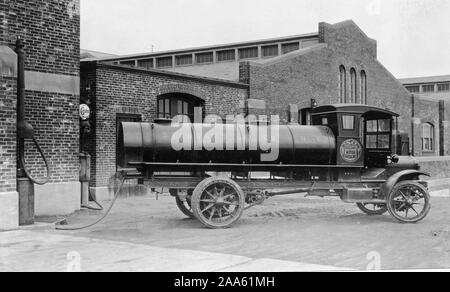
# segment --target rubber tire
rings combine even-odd
[[[372,210],[368,209],[364,206],[364,203],[357,203],[357,206],[361,211],[370,216],[380,216],[385,214],[388,210],[387,206],[377,211]],[[365,203],[368,204],[370,203]]]
[[[229,228],[238,221],[241,217],[243,213],[245,206],[245,194],[239,185],[234,181],[228,178],[222,177],[211,177],[201,182],[195,189],[192,196],[191,201],[193,212],[195,216],[202,224],[208,228],[213,229],[224,229]],[[235,189],[239,197],[239,201],[238,212],[234,218],[229,222],[222,224],[210,222],[207,218],[200,214],[200,203],[201,197],[204,191],[209,187],[218,183],[224,183]]]
[[[187,209],[185,205],[185,202],[181,201],[177,195],[176,198],[175,196],[177,206],[181,212],[189,218],[194,219],[196,218],[193,212],[192,211]]]
[[[402,223],[407,224],[411,224],[416,223],[423,220],[428,214],[431,208],[431,197],[428,190],[422,185],[416,182],[412,181],[404,181],[399,183],[398,183],[391,192],[387,198],[387,205],[389,213],[397,220]],[[391,204],[392,200],[397,192],[397,190],[406,185],[412,185],[416,186],[422,190],[425,195],[425,204],[426,204],[421,216],[416,218],[417,219],[409,220],[398,216],[394,210],[393,206]]]

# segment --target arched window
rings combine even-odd
[[[361,104],[367,104],[367,76],[365,71],[363,69],[361,72]]]
[[[195,116],[195,107],[203,107],[203,102],[199,99],[194,96],[187,94],[170,93],[158,97],[157,108],[157,119],[172,119],[177,116],[183,116],[188,117],[183,121],[188,122],[186,121],[194,122],[196,117]],[[200,117],[203,121],[203,114],[202,112]]]
[[[342,64],[340,67],[340,103],[346,103],[347,101],[347,81],[346,70],[344,66]]]
[[[357,76],[356,71],[353,67],[350,72],[351,78],[350,95],[350,99],[349,103],[357,103]]]
[[[435,142],[434,135],[435,132],[433,124],[427,123],[422,125],[422,150],[425,152],[433,152],[435,148],[434,145]]]

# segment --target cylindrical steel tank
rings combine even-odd
[[[311,126],[289,125],[269,126],[230,124],[217,125],[211,124],[182,124],[176,127],[170,123],[121,123],[118,140],[119,166],[128,167],[130,162],[187,163],[256,164],[320,165],[332,164],[335,158],[336,140],[330,128],[322,126]],[[265,157],[263,155],[269,153],[273,154]]]

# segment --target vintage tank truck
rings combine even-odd
[[[180,210],[189,217],[195,218],[209,228],[227,228],[240,219],[244,209],[263,203],[267,198],[279,195],[305,193],[309,196],[335,196],[348,203],[355,203],[367,215],[381,215],[387,212],[402,223],[416,223],[425,218],[430,211],[430,197],[426,182],[420,178],[430,175],[420,171],[420,167],[413,157],[393,155],[393,128],[398,115],[391,111],[371,106],[346,104],[319,106],[312,111],[311,126],[292,124],[276,126],[279,141],[277,158],[272,161],[262,159],[264,154],[268,155],[268,150],[258,145],[250,145],[251,137],[262,126],[251,122],[243,127],[236,123],[229,123],[217,128],[212,124],[185,124],[176,126],[167,122],[143,123],[122,123],[119,130],[118,145],[120,167],[137,170],[138,176],[128,173],[126,177],[143,179],[153,188],[169,188]],[[211,149],[210,145],[195,143],[207,132],[210,136],[213,130],[215,134],[224,136],[222,149]],[[185,137],[189,147],[174,149],[173,143],[174,135]],[[259,172],[270,172],[270,176],[260,179],[252,175]],[[211,172],[229,174],[225,175],[211,175]],[[273,130],[272,125],[267,128],[269,132]]]

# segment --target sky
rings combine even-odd
[[[450,75],[450,0],[264,0],[81,0],[81,48],[120,55],[177,49],[262,39],[317,32],[319,22],[336,23],[344,20],[353,19],[369,37],[378,40],[378,58],[385,67],[398,78],[443,75]]]

